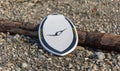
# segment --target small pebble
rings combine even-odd
[[[68,57],[64,59],[68,60],[66,61],[71,61],[72,59]]]
[[[7,64],[8,67],[13,67],[15,65],[13,63],[9,62]]]
[[[53,59],[51,58],[46,59],[50,61]]]
[[[70,69],[69,71],[76,71],[74,69]]]
[[[104,31],[100,31],[100,33],[107,33]]]
[[[100,60],[103,60],[105,58],[105,54],[102,52],[96,52],[94,56],[96,58]]]
[[[119,56],[118,54],[117,59],[120,63],[120,55]]]
[[[94,71],[95,71],[99,70],[97,69],[97,65],[94,65],[93,67]]]
[[[0,71],[2,71],[2,69],[4,68],[0,67]]]
[[[5,33],[1,33],[1,34],[3,38],[7,36],[6,35]]]
[[[17,71],[21,71],[21,68],[17,67],[16,70]]]
[[[41,49],[39,49],[39,52],[42,54],[45,52]]]
[[[78,65],[77,64],[77,69],[80,70],[80,66]]]
[[[69,64],[69,68],[72,68],[73,66],[70,62]]]
[[[108,61],[108,64],[112,65],[113,62],[112,61]]]
[[[77,50],[84,51],[86,49],[84,47],[78,46],[76,48]]]
[[[107,53],[106,56],[108,59],[112,59],[112,57],[110,53]]]
[[[85,58],[85,60],[88,60],[90,58]]]
[[[22,63],[22,67],[25,68],[28,66],[27,63]]]

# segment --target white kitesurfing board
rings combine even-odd
[[[60,14],[53,14],[49,15],[45,18],[44,18],[40,24],[39,29],[39,33],[38,31],[39,37],[39,39],[42,46],[48,51],[56,55],[62,56],[66,55],[74,50],[77,45],[78,41],[78,35],[76,29],[74,25],[69,19],[64,16]]]

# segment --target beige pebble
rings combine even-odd
[[[22,67],[25,68],[28,66],[27,63],[22,63]]]

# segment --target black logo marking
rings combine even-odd
[[[54,34],[48,35],[46,36],[60,36],[63,32],[63,31],[67,30],[65,29],[58,31]]]

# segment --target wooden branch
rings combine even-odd
[[[28,23],[20,22],[15,22],[7,20],[0,19],[0,32],[9,32],[13,34],[20,34],[27,35],[33,37],[37,37],[38,36],[37,31],[38,33],[38,26],[40,25]]]
[[[95,48],[100,48],[110,50],[120,51],[120,35],[113,35],[104,33],[92,32],[88,32],[78,31],[78,37],[79,43],[78,44],[82,46],[87,46]]]
[[[113,35],[100,33],[94,32],[90,32],[82,31],[78,30],[78,39],[79,37],[78,45],[85,46],[87,46],[95,48],[109,49],[112,50],[120,51],[120,35]],[[36,24],[29,23],[19,22],[15,22],[7,20],[5,20],[1,19],[0,22],[0,32],[9,32],[14,34],[18,33],[16,34],[21,34],[26,35],[32,37],[37,37],[38,39],[38,26],[40,25]]]

